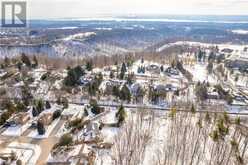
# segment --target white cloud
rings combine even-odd
[[[197,15],[208,14],[229,15],[248,14],[248,0],[28,0],[30,8],[29,12],[31,18],[54,18],[77,17],[94,17],[94,16],[98,17],[104,15],[115,15],[138,14],[199,14]]]

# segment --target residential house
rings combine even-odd
[[[169,75],[176,75],[176,76],[180,74],[178,73],[180,73],[178,69],[172,67],[168,67],[165,71],[166,74]]]
[[[143,98],[145,94],[145,91],[143,86],[139,83],[135,83],[131,85],[130,90],[135,99],[135,102],[138,103],[143,103]]]
[[[18,113],[12,117],[12,120],[17,124],[23,125],[24,124],[29,120],[30,120],[30,113],[28,112],[20,112]]]
[[[208,88],[208,91],[207,95],[208,99],[220,99],[220,95],[219,94],[215,88],[210,88],[212,87]]]
[[[38,120],[40,121],[45,125],[50,125],[52,123],[53,119],[53,113],[49,112],[50,113],[42,113]]]
[[[152,73],[156,74],[160,74],[160,67],[158,65],[152,64],[150,66],[149,64],[146,68],[146,70]]]
[[[113,90],[114,87],[118,87],[118,89],[121,85],[126,83],[126,80],[106,80],[102,82],[99,87],[100,92],[105,95],[108,95],[112,94]]]
[[[93,122],[88,122],[88,123],[84,125],[83,132],[83,136],[85,137],[85,141],[91,141],[98,137],[100,132],[99,127],[99,123]]]

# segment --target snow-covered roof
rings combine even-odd
[[[75,157],[80,154],[80,153],[82,146],[83,145],[74,145],[76,146],[64,147],[60,147],[57,151],[57,153],[51,154],[49,156],[47,162],[50,163],[60,163],[71,162],[73,159]]]

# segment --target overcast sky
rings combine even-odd
[[[176,14],[181,15],[185,14],[202,15],[248,15],[248,0],[27,0],[29,5],[29,12],[30,18],[56,18],[89,17],[98,17],[108,15],[110,16],[134,14],[134,15],[143,14]]]

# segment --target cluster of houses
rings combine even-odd
[[[112,127],[116,126],[116,123],[106,124],[100,120],[102,116],[108,114],[107,110],[101,107],[95,113],[91,105],[82,105],[74,106],[70,105],[65,109],[58,105],[52,107],[44,110],[35,117],[32,113],[32,107],[27,111],[13,113],[4,125],[6,129],[13,127],[22,128],[20,135],[26,130],[30,129],[37,132],[38,122],[43,124],[46,129],[48,130],[53,128],[55,112],[61,112],[61,120],[65,122],[58,131],[58,137],[62,137],[62,135],[70,134],[66,140],[71,142],[65,145],[61,144],[53,148],[49,156],[47,164],[65,164],[82,163],[94,164],[96,157],[97,149],[110,149],[113,144],[104,141],[102,130],[104,126]],[[172,95],[180,95],[178,92],[187,87],[183,83],[188,81],[176,66],[165,65],[146,61],[138,62],[128,69],[124,79],[117,78],[118,76],[111,77],[109,73],[114,72],[116,76],[119,69],[115,66],[109,66],[99,71],[102,73],[103,77],[99,86],[99,95],[97,99],[101,101],[107,98],[107,96],[115,96],[115,92],[125,89],[130,93],[133,104],[154,104],[164,106],[161,104],[169,100],[165,97],[170,93]],[[0,89],[6,89],[6,96],[18,98],[23,98],[23,88],[27,87],[34,96],[45,96],[53,90],[54,95],[56,95],[56,91],[62,90],[63,80],[68,71],[56,72],[50,71],[41,68],[32,70],[26,73],[20,71],[14,67],[10,67],[4,70],[0,70]],[[248,90],[245,89],[248,87],[248,52],[247,48],[238,51],[228,48],[220,49],[215,46],[210,48],[201,48],[205,53],[204,58],[208,58],[214,53],[221,60],[220,64],[223,65],[226,82],[230,86],[225,86],[220,82],[223,88],[228,87],[225,89],[233,100],[231,105],[248,105]],[[66,94],[72,97],[77,95],[81,96],[85,93],[88,94],[86,87],[94,81],[96,75],[93,68],[93,72],[88,72],[83,76],[80,77],[78,86],[74,88],[67,88],[73,91]],[[198,62],[202,63],[202,58],[199,62],[199,57],[194,54],[185,53],[185,54],[178,56],[183,64],[191,66]],[[207,99],[212,100],[219,100],[223,99],[220,95],[219,91],[213,86],[209,85],[207,88]],[[27,74],[29,84],[25,84],[23,80],[19,80],[20,74]],[[133,75],[131,82],[126,78],[129,74]],[[109,97],[111,102],[116,101],[115,97]],[[49,137],[49,132],[47,135],[41,138]],[[1,116],[5,111],[0,111]],[[49,79],[50,82],[44,81]]]

